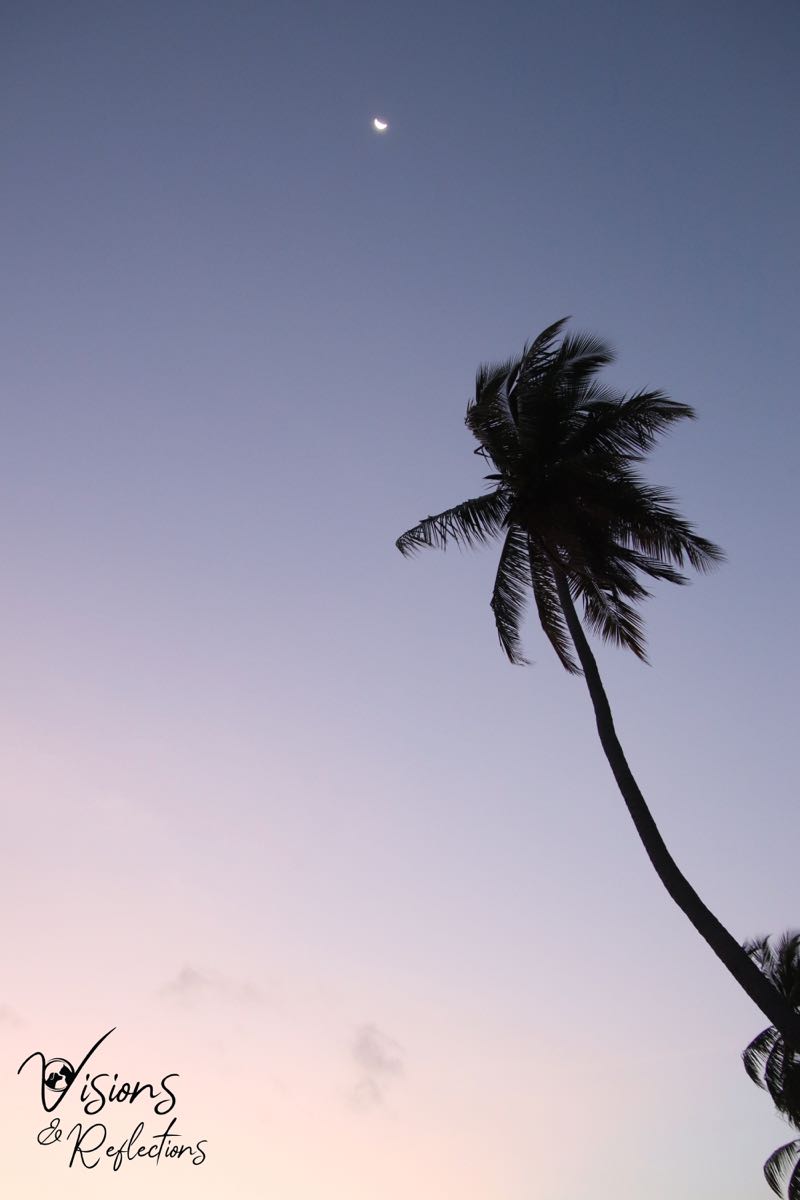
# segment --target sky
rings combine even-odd
[[[488,606],[497,551],[400,558],[393,541],[420,518],[484,490],[463,418],[478,363],[504,358],[560,316],[607,338],[619,352],[607,380],[624,390],[658,386],[698,411],[653,455],[647,475],[674,490],[683,512],[728,553],[725,567],[685,589],[658,587],[646,610],[651,666],[601,646],[597,656],[631,765],[680,866],[737,939],[800,925],[796,844],[796,444],[798,13],[794,3],[528,2],[470,3],[49,2],[5,0],[0,17],[3,434],[0,443],[2,797],[4,968],[0,976],[0,1101],[4,1180],[18,1200],[90,1196],[323,1200],[615,1200],[769,1196],[760,1164],[789,1135],[741,1068],[740,1051],[766,1023],[664,893],[637,841],[600,749],[583,681],[566,676],[533,620],[525,631],[532,667],[512,668],[501,655]],[[67,1128],[88,1120],[73,1089],[64,1099],[63,1141],[44,1146],[36,1062],[16,1071],[32,1051],[77,1062],[112,1027],[89,1066],[131,1084],[173,1074],[181,1140],[205,1143],[206,1160],[73,1163]],[[148,1140],[166,1123],[143,1098],[107,1107],[109,1145],[143,1122]]]

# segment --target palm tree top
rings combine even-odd
[[[587,625],[603,638],[628,648],[645,660],[645,640],[637,604],[649,594],[641,577],[686,584],[683,566],[707,572],[725,557],[718,547],[698,534],[676,509],[668,492],[645,481],[635,469],[673,422],[696,415],[690,407],[652,389],[623,395],[601,384],[599,374],[615,358],[607,343],[588,333],[564,333],[565,317],[541,332],[517,357],[478,368],[474,397],[468,404],[465,422],[479,444],[475,450],[491,467],[488,492],[421,521],[396,540],[399,551],[408,556],[425,547],[479,546],[501,536],[503,544],[491,602],[501,646],[512,663],[525,663],[519,631],[531,590],[542,626],[566,670],[578,674],[557,589],[557,575],[566,579],[573,599],[581,598]]]
[[[779,1114],[800,1132],[800,1056],[788,1047],[777,1028],[769,1026],[752,1041],[743,1053],[743,1062],[748,1075],[758,1086],[767,1090]],[[775,988],[795,1011],[800,1012],[800,931],[787,931],[778,938],[761,937],[745,942],[743,948]],[[791,1200],[800,1200],[800,1139],[795,1139],[775,1150],[764,1165],[765,1178],[774,1192]]]
[[[743,948],[786,1000],[794,1007],[800,1009],[800,930],[789,930],[773,940],[768,936],[757,937],[744,942]]]

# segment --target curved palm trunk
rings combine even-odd
[[[790,1045],[800,1052],[800,1017],[771,984],[733,937],[706,906],[677,866],[669,852],[628,765],[615,731],[612,715],[595,660],[572,601],[568,582],[562,570],[553,564],[559,598],[571,637],[584,673],[594,708],[600,741],[616,781],[646,852],[666,890],[744,990]]]

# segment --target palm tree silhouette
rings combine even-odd
[[[764,1030],[749,1044],[742,1056],[747,1073],[756,1084],[768,1091],[778,1112],[800,1133],[800,1056],[787,1048],[781,1035],[773,1025]],[[773,946],[767,936],[746,942],[743,948],[789,1005],[796,1011],[800,1011],[800,931],[784,933]],[[764,1165],[765,1176],[772,1189],[780,1196],[786,1195],[789,1200],[800,1200],[800,1137],[775,1150]]]
[[[589,334],[562,334],[566,317],[546,329],[516,358],[479,367],[474,398],[467,407],[466,424],[479,443],[475,452],[493,467],[490,491],[422,521],[397,539],[397,548],[407,557],[423,547],[479,546],[499,536],[503,541],[491,602],[501,646],[512,663],[524,663],[519,627],[531,591],[542,627],[566,671],[584,675],[594,708],[601,744],[646,852],[667,891],[754,1002],[790,1043],[800,1047],[800,1020],[774,986],[703,902],[672,859],[624,756],[598,669],[573,601],[580,599],[588,629],[646,659],[642,622],[636,605],[648,595],[641,576],[682,584],[688,581],[679,569],[685,565],[708,572],[724,558],[721,549],[698,535],[678,513],[666,491],[645,482],[634,469],[674,421],[695,416],[692,409],[655,390],[620,396],[599,383],[598,374],[614,357],[606,343]]]

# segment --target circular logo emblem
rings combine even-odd
[[[55,1058],[47,1062],[44,1069],[45,1085],[51,1091],[57,1093],[65,1091],[74,1078],[74,1069],[67,1059]]]

